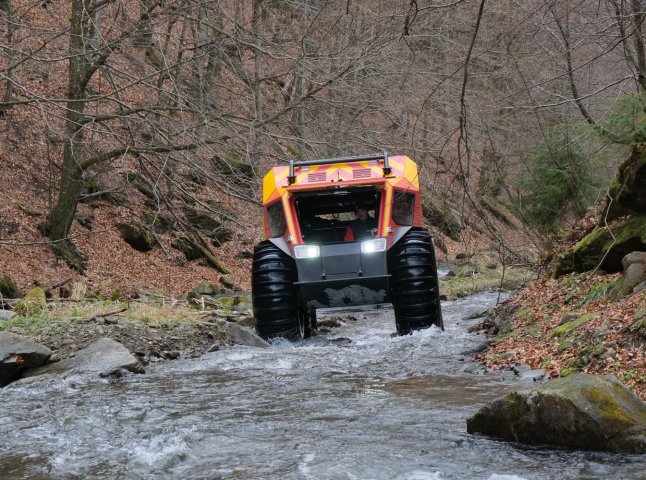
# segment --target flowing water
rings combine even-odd
[[[268,349],[237,347],[208,354],[200,358],[149,365],[146,375],[130,375],[114,381],[80,377],[33,385],[14,385],[0,391],[0,479],[73,479],[77,478],[124,479],[471,479],[494,480],[542,479],[646,479],[646,456],[576,452],[516,445],[466,434],[466,419],[488,400],[525,385],[511,376],[485,375],[468,353],[482,344],[482,337],[466,330],[478,321],[463,318],[496,303],[495,294],[482,294],[443,304],[446,331],[433,328],[404,337],[395,336],[392,310],[344,314],[342,326],[303,342],[279,341]]]

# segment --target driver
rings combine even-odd
[[[358,240],[358,239],[374,237],[377,233],[377,221],[369,215],[366,206],[357,204],[354,210],[356,218],[352,223],[347,226],[344,238],[345,241]]]

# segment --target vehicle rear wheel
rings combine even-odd
[[[293,259],[268,240],[257,245],[254,250],[252,269],[252,300],[257,334],[265,339],[275,337],[296,338],[299,334],[299,325],[296,290],[293,284],[296,278],[296,267]]]
[[[443,329],[438,283],[436,262],[433,242],[428,232],[422,229],[412,229],[389,251],[389,272],[391,276],[391,296],[395,313],[397,332],[401,335],[408,334],[415,330],[426,328],[435,325]]]

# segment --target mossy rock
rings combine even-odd
[[[92,219],[89,215],[79,214],[78,213],[74,216],[76,220],[80,225],[88,230],[92,230]]]
[[[218,296],[217,301],[225,308],[231,310],[234,306],[236,303],[235,297],[229,296]]]
[[[225,276],[221,276],[219,280],[225,287],[229,289],[233,289],[235,287],[235,283],[229,277]]]
[[[126,181],[135,188],[146,197],[153,200],[157,197],[153,189],[150,184],[143,176],[136,172],[128,172],[124,175],[126,176]]]
[[[236,152],[230,151],[222,155],[216,155],[211,159],[213,170],[216,175],[226,177],[231,182],[249,189],[251,184],[250,180],[256,176],[253,168],[250,164],[245,162]]]
[[[79,202],[86,204],[91,204],[97,200],[98,200],[98,194],[101,190],[99,183],[97,178],[93,177],[86,177],[83,181],[82,190]],[[97,205],[90,205],[94,207]]]
[[[172,240],[171,243],[171,247],[175,248],[184,254],[186,259],[190,261],[199,259],[204,257],[203,256],[201,249],[191,240],[185,237],[180,237]]]
[[[214,218],[205,212],[201,212],[191,208],[187,208],[185,211],[185,216],[187,221],[195,228],[205,233],[212,231],[218,228],[222,225],[220,221]]]
[[[83,188],[83,194],[79,202],[88,204],[93,208],[97,207],[96,200],[103,200],[116,206],[120,206],[129,208],[133,208],[129,201],[121,196],[115,193],[102,188],[97,178],[89,177],[84,179]]]
[[[123,223],[118,226],[124,241],[137,250],[142,251],[149,251],[153,249],[157,242],[154,236],[140,224],[134,223]]]
[[[646,214],[646,147],[642,144],[634,147],[631,157],[626,160],[618,169],[618,172],[611,184],[608,191],[608,197],[612,199],[608,204],[601,218],[601,222],[612,220],[625,215],[640,214]]]
[[[13,279],[9,276],[5,275],[0,280],[0,293],[3,298],[8,298],[12,299],[17,298],[21,298],[22,294]]]
[[[569,448],[618,452],[646,453],[646,404],[614,377],[582,374],[571,374],[564,378],[552,380],[535,388],[520,390],[490,402],[467,420],[467,432],[480,433],[510,441],[536,445],[553,445]]]
[[[631,324],[630,329],[632,332],[637,334],[642,337],[646,338],[646,308],[643,308],[636,311],[635,316],[635,321]]]
[[[241,294],[234,296],[234,304],[237,306],[241,306],[245,307],[249,306],[250,307],[252,303],[252,301],[250,297],[245,295],[239,295]]]
[[[186,209],[185,214],[186,219],[191,225],[194,228],[213,240],[215,245],[219,246],[231,240],[233,235],[231,230],[225,226],[218,220],[209,214],[192,209]]]
[[[143,218],[146,224],[150,226],[155,232],[162,233],[167,233],[173,229],[173,223],[172,219],[168,216],[164,214],[160,214],[159,212],[143,212]]]
[[[555,328],[552,333],[552,337],[561,337],[568,334],[572,332],[585,323],[593,318],[595,318],[597,314],[595,313],[588,313],[563,324]]]
[[[14,312],[24,317],[29,317],[41,314],[46,307],[46,297],[44,289],[40,287],[36,287],[31,289],[19,303],[15,305]]]
[[[197,295],[217,295],[221,293],[221,289],[217,284],[211,283],[206,283],[195,286],[191,291],[191,292]]]
[[[183,237],[172,240],[171,246],[183,252],[188,261],[202,258],[205,259],[208,264],[213,267],[221,273],[225,274],[229,274],[230,272],[216,257],[210,250],[208,246],[197,240]]]
[[[622,260],[625,255],[634,251],[646,251],[646,215],[631,217],[615,223],[610,226],[610,230],[605,227],[597,227],[574,247],[573,251],[557,256],[556,266],[554,275],[559,276],[573,271],[582,272],[592,270],[598,267],[602,270],[609,273],[619,272],[623,269]]]

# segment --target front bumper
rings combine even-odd
[[[298,280],[295,284],[299,291],[301,300],[307,307],[320,308],[366,305],[390,302],[389,287],[389,277],[387,269],[387,251],[382,251],[365,253],[361,251],[361,242],[351,241],[320,245],[320,256],[314,258],[296,259],[298,275]]]

